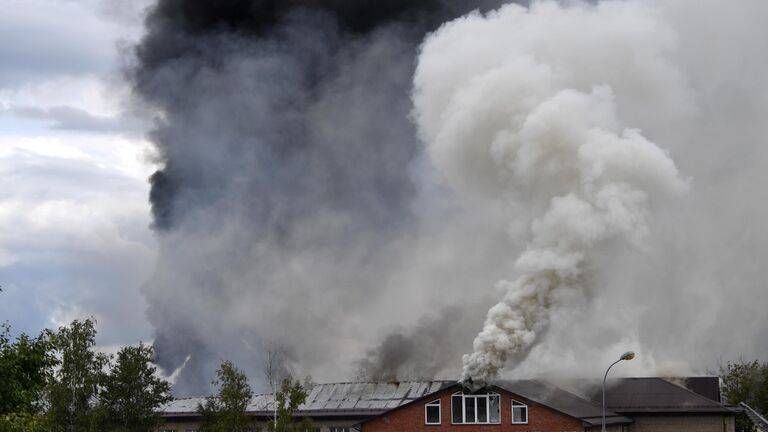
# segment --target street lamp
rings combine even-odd
[[[605,414],[606,410],[605,395],[605,386],[608,373],[613,366],[623,360],[632,360],[635,356],[635,352],[629,351],[621,355],[619,359],[612,363],[607,369],[605,373],[602,385],[602,432],[606,432],[606,425]]]

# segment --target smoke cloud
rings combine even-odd
[[[463,379],[487,383],[511,358],[518,374],[596,375],[589,358],[607,364],[614,356],[632,347],[646,357],[628,368],[633,373],[701,373],[721,358],[744,352],[765,356],[765,313],[754,314],[762,324],[756,327],[742,321],[740,328],[753,328],[730,342],[727,333],[737,318],[723,313],[747,306],[748,298],[765,298],[765,291],[753,289],[750,254],[765,247],[762,239],[751,239],[737,248],[718,248],[719,258],[707,238],[733,245],[742,224],[717,210],[726,184],[754,187],[765,178],[748,159],[764,160],[765,152],[753,147],[760,139],[751,125],[765,109],[764,85],[755,81],[735,82],[732,77],[746,78],[740,68],[766,70],[765,55],[736,59],[725,46],[733,43],[749,52],[765,46],[753,16],[766,16],[766,6],[752,1],[727,11],[728,19],[718,20],[721,10],[713,1],[703,6],[682,1],[667,3],[629,1],[592,4],[540,2],[527,9],[511,5],[486,16],[475,14],[445,25],[424,43],[415,80],[415,104],[420,133],[443,177],[467,198],[507,201],[512,225],[528,227],[525,248],[515,263],[516,279],[497,283],[504,300],[489,310],[483,329],[474,341],[474,353],[464,357]],[[732,210],[753,222],[766,209],[734,189]],[[718,157],[739,167],[728,180],[715,174]],[[724,29],[730,43],[715,43],[704,29],[709,25]],[[667,154],[673,154],[685,176],[692,175],[692,192],[682,197],[686,185]],[[607,347],[605,354],[588,354],[588,347]],[[712,272],[714,267],[728,274],[728,281]],[[704,353],[712,360],[691,359]],[[727,102],[736,96],[744,105]],[[761,346],[747,349],[748,340]]]
[[[422,228],[414,212],[423,174],[415,171],[419,146],[410,116],[410,91],[417,47],[426,32],[478,5],[459,1],[384,1],[372,6],[362,2],[332,1],[232,1],[212,3],[162,0],[150,12],[146,21],[148,33],[136,50],[136,63],[132,74],[140,100],[158,113],[151,139],[157,146],[162,167],[152,176],[151,203],[161,251],[156,273],[143,289],[150,305],[149,318],[156,330],[155,348],[162,366],[171,372],[189,358],[175,385],[177,393],[206,391],[213,370],[223,357],[243,366],[259,385],[267,345],[289,346],[293,370],[320,376],[335,362],[359,358],[384,327],[404,322],[398,315],[379,310],[383,297],[415,288],[393,269],[402,268],[410,249],[429,247],[410,240]],[[339,371],[335,378],[348,378],[352,373]],[[404,285],[389,289],[400,278]]]
[[[578,70],[584,58],[570,58],[555,48],[549,54],[538,49],[542,44],[565,49],[606,38],[608,46],[618,44],[627,46],[658,26],[639,24],[652,19],[643,8],[633,4],[604,3],[595,8],[565,9],[551,2],[528,9],[509,5],[490,17],[473,15],[447,25],[424,44],[415,78],[415,105],[421,133],[436,164],[458,188],[517,201],[514,206],[534,209],[530,242],[515,263],[518,279],[498,282],[498,288],[505,292],[503,300],[490,309],[483,329],[474,341],[474,353],[464,356],[463,378],[466,382],[487,383],[495,379],[510,357],[524,355],[548,326],[550,307],[569,304],[571,297],[582,295],[589,281],[590,250],[620,236],[639,247],[648,230],[646,214],[658,198],[678,196],[687,188],[669,157],[637,130],[626,128],[619,119],[610,74],[602,71],[628,68],[609,55],[596,59],[592,70]],[[677,75],[671,65],[653,60],[662,56],[665,45],[661,43],[635,55],[633,60],[648,68],[624,79],[625,85],[642,85],[647,76]],[[616,29],[604,28],[629,15],[641,23]],[[519,41],[504,49],[482,50],[500,41]],[[555,33],[546,28],[548,23],[558,23],[561,30]]]
[[[639,352],[621,371],[632,374],[702,373],[722,358],[768,356],[765,271],[758,258],[768,253],[768,208],[762,199],[768,160],[761,123],[768,112],[766,3],[756,0],[725,6],[715,1],[534,2],[529,7],[483,3],[480,12],[468,13],[478,3],[456,1],[392,2],[298,1],[160,2],[151,9],[131,73],[138,100],[156,116],[152,135],[162,167],[152,176],[151,204],[160,251],[156,272],[144,287],[159,361],[168,372],[180,368],[174,390],[177,394],[205,393],[220,359],[230,359],[246,370],[257,389],[266,390],[263,368],[271,346],[286,347],[286,368],[322,381],[349,379],[355,375],[385,379],[461,377],[461,354],[476,348],[465,360],[463,377],[481,381],[500,375],[598,376],[595,364],[606,364],[627,348]]]

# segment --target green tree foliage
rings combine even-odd
[[[756,360],[749,362],[741,360],[737,362],[729,362],[724,366],[720,366],[720,374],[722,381],[722,395],[729,404],[738,404],[743,402],[762,414],[768,414],[768,363],[761,363]],[[736,417],[736,428],[737,432],[753,431],[753,427],[747,416],[743,414]]]
[[[214,385],[219,387],[218,397],[208,399],[205,404],[198,406],[202,416],[201,432],[245,432],[250,429],[251,421],[245,413],[253,395],[246,376],[229,361],[224,361],[216,372],[218,380],[212,381]]]
[[[268,429],[273,432],[310,432],[314,430],[313,422],[308,418],[298,419],[295,414],[300,405],[306,401],[307,393],[304,387],[299,380],[293,381],[290,377],[283,380],[279,391],[274,395],[277,402],[277,411],[276,420],[271,421],[268,425]],[[307,382],[312,382],[308,378]]]
[[[36,431],[44,429],[44,420],[41,415],[43,392],[46,383],[56,361],[50,350],[51,346],[47,331],[35,338],[22,334],[12,342],[10,335],[10,324],[0,325],[0,432],[13,431]]]
[[[141,344],[137,346],[125,346],[118,352],[116,362],[108,374],[103,377],[98,397],[101,425],[102,430],[129,432],[142,432],[151,431],[158,425],[161,420],[157,412],[160,407],[171,400],[169,383],[157,377],[156,372],[156,366],[152,363],[153,351],[151,347]]]
[[[67,327],[61,327],[52,337],[54,351],[61,363],[47,386],[49,420],[52,432],[76,432],[94,430],[98,428],[97,422],[98,418],[95,404],[98,396],[99,383],[103,379],[105,366],[110,362],[108,356],[93,351],[96,333],[94,320],[88,319],[84,321],[74,321]]]
[[[116,362],[112,366],[110,356],[95,352],[95,320],[90,319],[83,321],[73,321],[69,326],[60,328],[55,333],[47,329],[35,339],[23,334],[12,342],[9,324],[0,325],[0,432],[26,432],[153,431],[159,421],[158,408],[170,400],[170,384],[156,376],[156,368],[152,362],[152,348],[144,345],[124,347],[118,352]]]
[[[42,414],[18,413],[11,413],[0,416],[0,432],[45,432],[49,431],[47,419]]]

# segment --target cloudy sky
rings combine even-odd
[[[62,325],[76,318],[94,316],[99,322],[99,345],[117,345],[149,340],[152,334],[143,312],[146,308],[139,289],[152,270],[157,249],[150,228],[147,176],[153,171],[150,146],[143,137],[146,126],[140,113],[125,112],[127,91],[119,72],[123,57],[121,49],[141,35],[141,16],[148,0],[0,0],[0,123],[0,285],[0,321],[9,321],[15,330],[36,334],[42,328]]]

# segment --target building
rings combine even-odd
[[[368,382],[321,384],[314,386],[297,415],[312,418],[318,432],[455,431],[471,432],[522,431],[559,432],[600,431],[602,416],[600,384],[581,380],[558,386],[535,380],[499,380],[491,388],[475,393],[465,392],[461,385],[454,381],[372,383]],[[656,378],[624,378],[610,381],[606,395],[606,423],[610,432],[734,432],[736,409],[721,404],[717,376],[671,380]],[[190,432],[198,429],[200,417],[197,407],[205,398],[186,398],[173,401],[163,409],[163,431]],[[253,399],[248,409],[255,430],[265,425],[273,414],[271,395],[259,395]]]
[[[307,400],[300,408],[299,415],[312,418],[317,429],[323,432],[349,432],[362,422],[367,419],[435,392],[451,383],[444,381],[424,381],[420,382],[363,382],[316,384],[309,393]],[[176,399],[164,407],[161,414],[164,421],[159,431],[191,432],[198,430],[201,416],[197,407],[205,402],[205,398],[192,397]],[[247,410],[253,421],[254,430],[262,429],[273,416],[273,400],[271,395],[257,395],[252,400]]]

